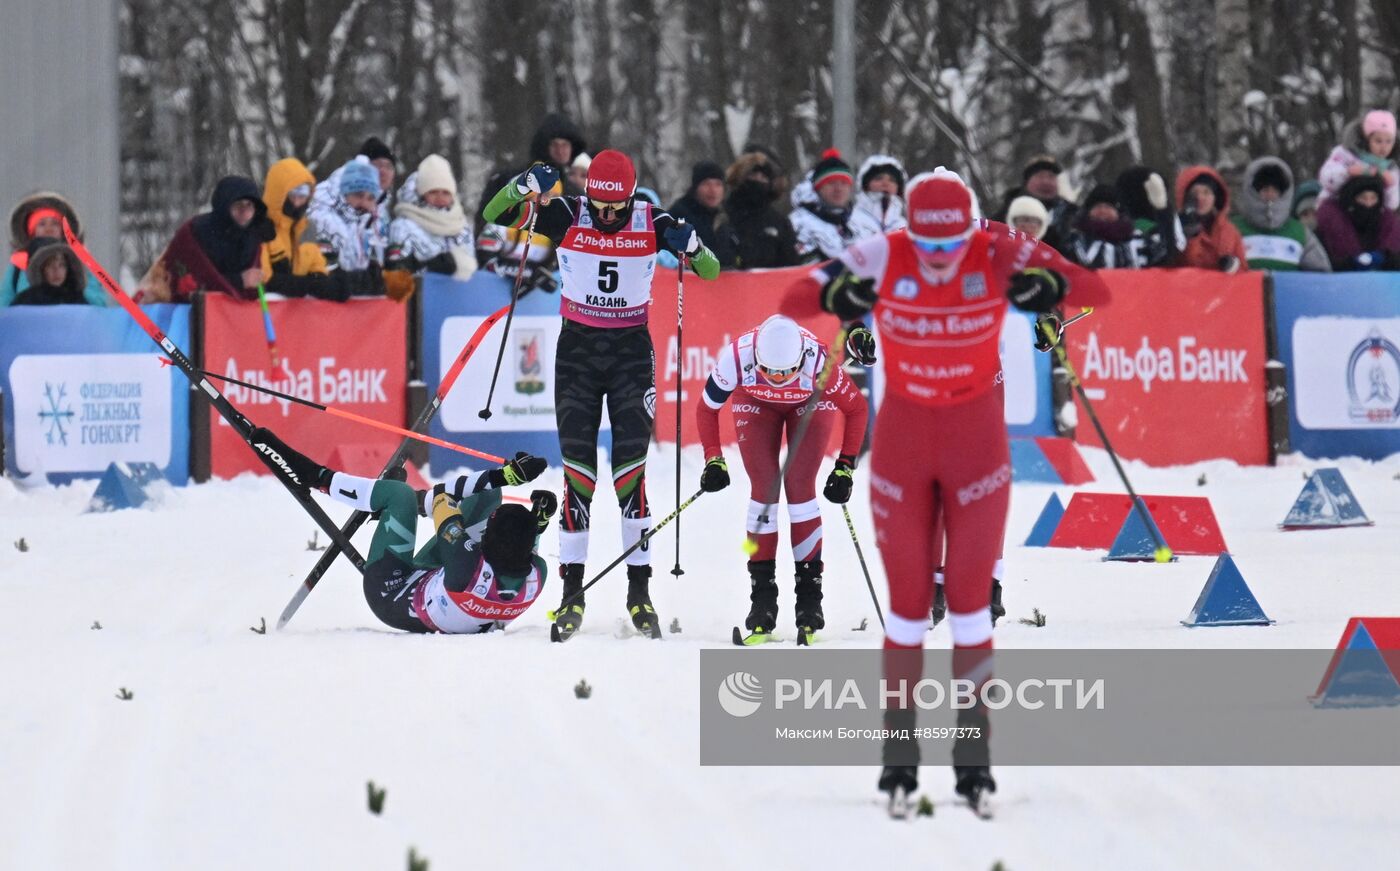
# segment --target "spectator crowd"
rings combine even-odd
[[[206,211],[184,221],[135,287],[139,302],[188,301],[197,290],[255,300],[260,293],[341,301],[361,295],[406,300],[424,271],[464,278],[481,268],[520,281],[531,291],[557,291],[558,277],[550,241],[527,230],[486,223],[481,210],[491,194],[528,165],[503,167],[492,174],[477,205],[468,215],[451,163],[437,153],[425,156],[397,186],[402,162],[385,141],[370,136],[351,159],[320,180],[295,156],[279,160],[266,171],[261,187],[250,177],[229,175],[216,182]],[[1138,165],[1076,193],[1054,155],[1033,156],[991,216],[1042,240],[1082,266],[1093,268],[1189,267],[1231,273],[1243,270],[1400,271],[1400,168],[1395,160],[1396,118],[1377,108],[1352,121],[1313,178],[1298,182],[1291,167],[1275,156],[1252,160],[1234,192],[1217,169],[1201,165],[1181,168],[1170,191],[1162,170]],[[856,168],[835,148],[824,152],[796,182],[770,149],[752,143],[727,167],[707,159],[693,165],[688,188],[668,206],[672,215],[691,224],[725,269],[773,268],[830,260],[857,239],[903,228],[907,170],[896,156],[871,154]],[[10,213],[11,253],[0,290],[0,305],[106,304],[105,293],[64,240],[63,221],[82,239],[82,224],[71,204],[60,194],[40,191],[23,199]],[[584,137],[569,117],[546,115],[530,142],[528,161],[552,164],[560,173],[556,194],[581,195],[590,160]],[[637,195],[662,206],[654,190],[639,187]]]

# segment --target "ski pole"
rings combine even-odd
[[[697,500],[705,491],[697,490],[694,494],[679,505],[675,510],[660,521],[599,572],[595,576],[576,592],[563,600],[556,611],[551,613],[550,620],[555,618],[551,615],[563,612],[566,607],[582,597],[585,592],[621,563],[631,554],[643,546],[663,528]]]
[[[676,436],[675,489],[676,503],[680,504],[681,494],[682,400],[685,370],[685,348],[683,340],[683,319],[684,277],[687,266],[687,257],[682,253],[679,258],[677,297],[677,338],[678,354],[676,396]],[[677,518],[675,532],[675,562],[672,572],[673,577],[684,575],[679,559],[681,540],[681,524]]]
[[[505,458],[483,452],[367,417],[332,406],[326,405],[232,377],[221,375],[197,368],[196,371],[203,376],[230,383],[283,400],[369,426],[401,435],[407,438],[438,446],[481,459],[505,464]],[[169,365],[171,360],[161,357],[162,365]]]
[[[526,231],[526,237],[506,317],[506,321],[489,389],[485,407],[477,413],[481,419],[486,420],[493,416],[490,408],[509,335],[514,312],[519,296],[536,221],[539,211],[539,204],[534,204],[531,208],[531,214]]]
[[[870,592],[875,609],[883,631],[885,623],[878,599],[858,537],[847,505],[843,503],[842,507],[843,515],[862,569],[867,586]]]
[[[776,504],[781,485],[814,416],[816,407],[830,377],[836,366],[837,348],[844,349],[848,328],[844,323],[829,348],[826,360],[812,391],[811,395],[803,406],[800,419],[793,435],[788,441],[788,450],[780,469],[774,486],[772,499],[764,504],[758,516],[758,524],[767,523],[768,516]],[[746,536],[743,547],[745,554],[751,557],[757,552],[758,545],[755,539]]]
[[[469,360],[491,329],[507,313],[507,306],[503,306],[489,316],[479,325],[459,353],[453,364],[441,378],[435,395],[420,413],[410,429],[421,432],[428,427]],[[277,629],[282,630],[340,554],[341,548],[333,541],[322,554],[285,607],[277,623]],[[381,479],[398,470],[406,460],[412,441],[404,438],[379,475]],[[339,530],[348,541],[371,515],[367,512],[355,510]]]
[[[1051,342],[1058,361],[1065,370],[1069,380],[1112,462],[1116,471],[1128,494],[1134,508],[1155,542],[1154,558],[1157,563],[1170,562],[1174,557],[1171,549],[1166,543],[1142,501],[1137,495],[1126,474],[1088,397],[1084,387],[1070,361],[1064,348],[1048,324],[1042,324],[1041,329],[1047,340]],[[1093,310],[1089,309],[1075,318],[1075,321]]]
[[[363,571],[365,560],[306,491],[300,491],[284,476],[288,473],[276,460],[253,445],[251,434],[253,426],[207,378],[203,377],[185,354],[136,304],[120,287],[76,236],[65,218],[62,223],[67,242],[83,263],[103,285],[109,294],[153,341],[161,347],[192,384],[198,386],[221,416],[230,424],[274,475],[297,500],[317,524],[351,559]]]
[[[259,302],[261,309],[266,339],[272,367],[276,368],[279,364],[279,357],[276,345],[276,337],[265,292],[263,283],[259,282],[257,289]]]

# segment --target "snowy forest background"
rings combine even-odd
[[[691,163],[704,157],[727,164],[748,141],[763,143],[797,176],[830,144],[832,9],[827,0],[242,0],[121,0],[123,260],[144,269],[182,219],[205,208],[214,180],[229,172],[261,176],[280,156],[297,155],[322,178],[371,133],[391,143],[406,175],[423,155],[438,151],[455,164],[470,208],[491,168],[523,161],[530,135],[546,110],[564,110],[582,126],[591,152],[611,145],[635,156],[641,178],[668,202],[685,190]],[[1165,172],[1200,161],[1237,173],[1252,156],[1275,153],[1311,176],[1348,120],[1369,106],[1395,107],[1400,93],[1400,3],[1383,0],[857,0],[856,9],[856,163],[870,152],[893,152],[914,171],[944,163],[961,170],[986,199],[1018,181],[1021,163],[1042,150],[1060,155],[1076,188],[1140,161]]]

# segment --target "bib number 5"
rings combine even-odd
[[[601,293],[612,293],[616,291],[619,283],[618,261],[599,261],[599,271],[598,288]]]

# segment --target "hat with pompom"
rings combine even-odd
[[[818,190],[825,184],[839,179],[854,184],[854,176],[851,166],[843,159],[839,150],[831,147],[822,153],[821,158],[813,168],[811,174],[811,181],[813,188]]]

